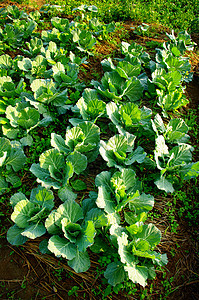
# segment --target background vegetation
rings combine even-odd
[[[120,0],[116,1],[110,0],[93,0],[77,1],[71,0],[67,1],[55,0],[51,0],[46,2],[48,3],[60,5],[65,5],[66,14],[70,14],[73,8],[77,7],[83,3],[89,5],[95,5],[99,8],[98,13],[98,17],[105,22],[131,20],[136,22],[143,22],[161,24],[169,28],[179,30],[183,30],[187,29],[192,32],[192,23],[199,15],[199,0],[192,0],[188,1],[184,0],[175,0],[171,1],[163,0],[139,0],[135,1],[125,0]]]

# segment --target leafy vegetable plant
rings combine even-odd
[[[25,84],[23,79],[21,79],[17,86],[16,84],[15,84],[10,76],[4,76],[0,77],[0,97],[4,97],[8,98],[16,96],[22,94],[20,93],[24,91]]]
[[[139,189],[140,187],[134,171],[129,169],[124,169],[120,172],[115,172],[112,176],[111,173],[106,171],[99,174],[96,178],[96,184],[98,188],[97,206],[105,210],[109,222],[110,242],[112,245],[114,250],[117,251],[119,260],[112,262],[108,265],[104,275],[107,279],[109,284],[114,286],[124,281],[127,277],[135,283],[145,286],[147,279],[151,279],[155,277],[155,270],[154,265],[165,265],[167,261],[166,255],[162,255],[154,250],[155,246],[160,242],[161,234],[154,224],[150,224],[144,225],[143,223],[147,217],[147,212],[153,208],[154,200],[152,195],[140,194]],[[120,215],[118,213],[126,207],[128,210],[124,212],[126,226],[124,227],[120,225],[121,221]]]
[[[17,176],[17,172],[22,169],[26,161],[26,157],[23,151],[22,147],[20,143],[16,141],[10,142],[11,141],[6,138],[2,137],[0,137],[0,186],[0,194],[2,194],[8,187],[10,182],[14,187],[17,187],[21,185],[21,181],[19,177]]]
[[[96,90],[87,88],[82,92],[82,97],[78,100],[76,104],[78,111],[74,109],[75,112],[79,112],[83,120],[92,121],[96,122],[95,121],[100,117],[104,115],[105,115],[106,107],[106,103],[100,99]],[[73,118],[69,120],[73,126],[74,125],[79,122],[82,122],[82,120],[77,118]]]
[[[51,79],[37,79],[33,80],[30,86],[34,94],[34,98],[30,96],[26,98],[26,100],[31,102],[29,103],[39,110],[40,113],[45,113],[45,115],[49,116],[53,115],[50,113],[53,112],[53,108],[56,109],[59,114],[63,114],[71,107],[67,105],[71,102],[69,100],[67,103],[67,89],[61,90],[56,82]]]
[[[27,102],[20,102],[22,103],[17,103],[15,107],[12,107],[10,104],[6,109],[6,113],[5,111],[6,118],[1,118],[1,122],[5,123],[2,126],[2,131],[4,135],[10,139],[17,139],[19,135],[21,137],[20,141],[23,146],[27,146],[27,145],[31,146],[33,140],[29,132],[37,126],[44,126],[48,124],[49,123],[49,119],[44,119],[40,122],[40,115],[38,111],[34,108],[30,107]]]
[[[117,104],[113,102],[109,102],[106,106],[107,115],[108,115],[110,119],[116,127],[120,134],[124,134],[126,131],[133,134],[139,133],[140,134],[142,133],[146,135],[146,134],[151,133],[151,122],[152,110],[144,106],[145,107],[139,108],[135,103],[127,102],[125,104],[117,105]]]
[[[189,139],[190,138],[188,134],[187,135],[189,129],[187,125],[183,119],[179,118],[175,118],[170,120],[166,127],[160,115],[158,113],[153,120],[155,121],[151,120],[152,122],[153,128],[156,134],[156,135],[163,134],[164,137],[167,142],[172,143],[176,143],[178,144],[183,143],[187,143]]]
[[[30,169],[33,174],[38,178],[37,181],[41,183],[47,187],[60,188],[69,185],[69,179],[73,176],[73,172],[79,174],[85,170],[87,166],[87,162],[91,162],[95,160],[98,154],[99,148],[99,127],[90,122],[84,122],[66,131],[66,137],[65,141],[59,134],[52,133],[51,138],[51,144],[53,148],[42,153],[39,158],[40,164],[33,164]]]
[[[72,268],[78,273],[87,271],[90,266],[90,261],[87,249],[89,247],[94,243],[94,238],[96,234],[96,229],[101,227],[107,224],[107,220],[104,214],[100,209],[96,207],[95,202],[94,204],[90,198],[82,201],[82,207],[77,203],[73,200],[68,200],[59,206],[57,210],[52,211],[46,220],[45,225],[48,231],[52,235],[48,242],[48,249],[58,257],[62,256],[68,260],[68,265]]]
[[[130,166],[134,163],[136,162],[138,163],[142,163],[147,155],[143,148],[139,146],[134,150],[134,148],[135,136],[128,133],[125,134],[127,135],[119,134],[118,134],[110,138],[107,143],[103,141],[100,142],[100,153],[104,160],[107,161],[107,165],[110,167],[115,167],[120,169],[121,167]]]
[[[101,80],[101,83],[93,80],[91,82],[93,85],[102,96],[106,98],[111,99],[115,101],[122,101],[123,99],[127,99],[132,102],[139,100],[142,96],[144,88],[141,80],[138,76],[141,71],[141,67],[140,63],[136,60],[136,64],[132,64],[127,61],[123,61],[119,62],[117,66],[114,66],[111,60],[106,60],[102,62],[104,70],[112,70],[105,73]]]
[[[21,245],[25,243],[29,237],[32,240],[45,234],[46,230],[44,223],[45,218],[49,215],[49,212],[53,209],[54,205],[54,197],[52,192],[40,186],[32,190],[30,196],[30,200],[28,200],[24,194],[20,192],[15,194],[10,198],[10,202],[14,210],[11,216],[12,221],[16,224],[10,227],[7,233],[7,238],[9,242],[13,245]]]
[[[172,184],[175,176],[178,174],[180,175],[182,179],[189,179],[195,176],[198,176],[198,162],[192,164],[192,151],[194,150],[192,146],[187,144],[181,143],[179,145],[175,146],[169,150],[169,147],[166,145],[164,137],[160,134],[156,139],[156,147],[154,152],[155,160],[157,167],[160,171],[160,175],[159,179],[155,181],[155,183],[159,189],[164,190],[167,192],[173,192],[174,188]],[[166,177],[166,176],[169,172],[172,176],[170,181]],[[191,174],[191,176],[188,175]]]

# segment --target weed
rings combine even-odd
[[[168,209],[164,208],[164,211],[167,215],[170,222],[171,230],[171,232],[177,233],[177,228],[179,225],[176,220],[175,211],[176,211],[174,205],[173,207],[172,202],[168,201],[170,202],[167,202]]]
[[[146,46],[153,49],[158,48],[162,48],[162,43],[161,43],[157,41],[147,41],[146,44]]]
[[[179,217],[181,218],[183,217],[187,219],[188,221],[189,226],[196,225],[198,224],[199,210],[199,204],[196,198],[195,199],[195,194],[189,194],[189,197],[186,192],[182,191],[176,191],[173,196],[173,201],[176,206],[179,208],[175,210],[177,211]],[[192,185],[192,189],[197,193],[198,189],[197,184],[197,179],[195,184]]]
[[[27,285],[27,281],[25,276],[21,284],[21,288],[24,289],[25,289]]]
[[[196,139],[198,139],[199,129],[199,125],[197,119],[198,118],[197,115],[197,110],[195,109],[191,109],[190,111],[189,109],[187,115],[185,115],[185,121],[188,126],[190,131],[191,131],[191,135]]]
[[[62,281],[62,274],[64,270],[63,268],[59,268],[61,269],[57,269],[53,270],[53,272],[58,281]]]
[[[79,288],[78,286],[73,286],[68,292],[68,296],[76,295],[74,296],[78,297],[78,293],[76,292],[80,289]]]

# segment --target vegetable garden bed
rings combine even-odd
[[[1,200],[1,238],[0,294],[2,299],[89,299],[185,299],[190,296],[197,298],[198,276],[197,272],[198,186],[197,177],[199,173],[198,150],[198,56],[194,51],[195,44],[187,32],[163,34],[163,29],[147,24],[134,25],[114,23],[104,24],[94,17],[98,9],[94,6],[83,5],[74,11],[73,19],[64,18],[59,7],[43,6],[40,11],[26,13],[15,6],[10,6],[1,10],[0,49],[0,89],[1,135],[0,140],[1,162],[0,186]]]

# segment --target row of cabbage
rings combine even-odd
[[[166,256],[154,250],[161,240],[161,233],[155,225],[146,223],[148,211],[154,207],[154,196],[143,193],[143,182],[141,172],[143,168],[153,175],[154,183],[158,188],[167,192],[174,192],[176,178],[190,179],[199,175],[199,162],[192,163],[192,147],[189,143],[188,127],[182,118],[170,118],[170,113],[187,104],[187,100],[184,95],[185,84],[192,79],[191,67],[187,58],[183,57],[185,50],[192,50],[194,45],[188,34],[184,32],[175,37],[173,33],[168,36],[170,40],[157,50],[155,62],[138,44],[121,42],[121,58],[102,60],[104,74],[100,82],[92,80],[89,86],[80,81],[78,75],[80,65],[86,62],[87,57],[82,57],[82,53],[91,55],[86,39],[79,38],[92,35],[90,41],[96,39],[87,27],[93,22],[106,29],[115,25],[99,25],[97,19],[71,23],[66,19],[57,17],[51,19],[52,29],[38,33],[33,31],[26,44],[26,49],[22,50],[26,56],[19,55],[12,59],[7,53],[0,56],[1,75],[0,86],[0,104],[2,135],[0,139],[1,155],[1,194],[5,191],[9,184],[18,185],[20,181],[16,174],[25,164],[24,146],[31,147],[33,141],[31,130],[38,126],[44,127],[57,118],[72,111],[74,117],[69,120],[71,125],[66,128],[65,138],[55,132],[51,134],[51,147],[40,155],[37,163],[33,163],[30,169],[40,185],[32,190],[29,199],[21,192],[14,194],[9,201],[14,209],[10,219],[15,223],[8,231],[7,238],[12,245],[21,245],[29,239],[45,236],[39,247],[43,253],[52,253],[56,256],[66,258],[69,266],[77,272],[86,272],[90,266],[89,251],[97,252],[114,253],[112,262],[107,266],[104,275],[110,285],[115,286],[128,279],[145,287],[148,279],[155,278],[155,266],[164,266],[167,262]],[[71,179],[87,170],[90,163],[95,162],[99,154],[107,164],[108,169],[97,175],[95,181],[96,190],[89,193],[89,198],[83,200],[80,205],[76,201],[77,195],[72,188]],[[100,121],[104,118],[110,123],[110,133],[115,134],[108,140],[100,140]],[[13,26],[21,20],[27,25],[31,16],[21,14],[10,23],[9,11],[7,23],[1,30],[2,36],[7,26]],[[153,111],[141,103],[155,100],[161,109],[159,114],[153,115]],[[53,189],[58,190],[58,197],[63,203],[57,208],[54,204]],[[80,100],[74,102],[71,91],[82,93]],[[4,39],[2,46],[8,45]],[[84,6],[84,11],[90,7]]]

